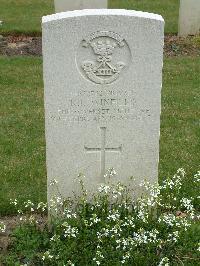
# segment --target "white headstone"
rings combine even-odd
[[[69,11],[73,10],[88,9],[94,9],[107,8],[108,2],[108,0],[54,0],[55,8],[56,13],[61,12]]]
[[[200,34],[200,0],[182,0],[180,1],[179,20],[179,36],[183,36]]]
[[[138,185],[144,178],[153,183],[157,181],[158,173],[161,97],[163,54],[164,22],[161,16],[137,11],[99,9],[65,12],[43,17],[43,44],[45,100],[46,146],[48,184],[54,178],[59,181],[59,190],[64,197],[71,196],[73,191],[77,192],[77,175],[82,172],[85,176],[84,181],[88,191],[94,191],[102,183],[106,183],[107,179],[104,175],[107,169],[114,168],[118,174],[109,181],[114,182],[120,181],[126,185],[130,180],[130,176],[134,176],[135,180],[132,184],[138,189]],[[48,195],[51,196],[51,188],[49,187]]]

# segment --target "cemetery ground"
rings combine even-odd
[[[11,19],[1,29],[2,35],[7,36],[8,43],[17,43],[26,42],[29,37],[38,35],[38,39],[29,39],[31,47],[11,45],[5,54],[5,46],[0,61],[1,106],[0,110],[1,116],[0,139],[1,145],[0,184],[0,221],[4,221],[9,224],[8,232],[18,224],[17,208],[32,209],[32,203],[28,203],[26,208],[23,203],[29,200],[35,204],[42,201],[46,202],[46,180],[43,95],[42,64],[40,38],[41,32],[39,19],[42,15],[52,13],[53,7],[53,2],[48,0],[42,1],[34,0],[34,8],[31,8],[33,1],[22,0],[18,1],[10,0],[8,9],[8,0],[1,0],[0,18]],[[160,249],[155,248],[158,243],[143,245],[133,252],[134,257],[130,265],[158,265],[158,258],[164,259],[159,265],[167,265],[168,256],[174,265],[198,265],[199,239],[199,222],[196,214],[190,228],[185,232],[186,224],[176,225],[180,222],[179,217],[184,219],[193,215],[192,202],[181,203],[182,198],[193,198],[194,207],[199,213],[199,202],[197,198],[199,194],[199,181],[194,183],[194,176],[199,169],[199,157],[200,143],[199,118],[200,114],[199,105],[200,64],[199,47],[199,37],[180,39],[173,35],[177,31],[178,1],[173,0],[167,1],[157,0],[153,1],[124,1],[114,0],[110,2],[110,7],[126,8],[135,9],[149,11],[162,14],[166,20],[166,32],[171,34],[166,36],[163,78],[161,126],[159,176],[160,184],[175,174],[178,168],[184,168],[186,172],[181,189],[175,188],[175,194],[167,192],[169,194],[177,197],[177,203],[172,203],[173,199],[166,199],[164,193],[162,200],[176,206],[175,215],[170,217],[170,212],[167,208],[162,210],[169,222],[175,221],[172,227],[171,236],[176,239],[176,231],[180,232],[180,238],[177,244],[167,245],[160,243]],[[92,225],[77,239],[72,236],[67,244],[67,248],[55,240],[60,231],[60,224],[51,236],[54,244],[49,239],[48,230],[44,227],[46,223],[46,210],[42,211],[43,205],[36,212],[39,217],[39,228],[33,224],[29,226],[22,227],[15,232],[18,241],[12,246],[12,250],[8,251],[9,245],[13,239],[0,232],[0,266],[4,259],[5,265],[64,265],[64,263],[57,264],[51,259],[52,254],[44,251],[48,249],[56,254],[65,249],[67,253],[63,252],[61,260],[68,256],[69,260],[66,265],[86,265],[97,265],[102,259],[102,265],[122,265],[123,261],[119,264],[115,260],[118,256],[128,261],[129,257],[128,250],[124,253],[114,253],[106,240],[104,241],[105,249],[99,249],[94,260],[93,254],[88,253],[87,246],[93,246],[93,237],[98,229],[94,215]],[[87,218],[83,207],[82,211],[77,211],[81,218],[79,222],[75,220],[72,213],[68,221],[69,225],[66,230],[79,228],[84,219],[91,221],[91,212]],[[153,217],[150,215],[148,228],[144,221],[135,219],[137,228],[144,227],[148,235],[156,234]],[[115,216],[117,221],[105,220],[99,210],[95,209],[96,213],[109,224],[111,230],[115,227],[118,221],[117,212],[110,214]],[[162,232],[161,238],[166,238],[164,222],[159,228]],[[103,264],[103,255],[109,253],[108,261]],[[10,200],[18,198],[18,205],[10,204]],[[133,230],[130,220],[129,224],[125,231]],[[10,255],[5,262],[4,257],[6,253]],[[24,8],[16,9],[17,5]],[[27,218],[33,218],[28,213]],[[161,221],[165,217],[160,215]],[[5,55],[18,55],[13,57]],[[37,55],[35,56],[24,56],[22,55]],[[123,231],[125,238],[127,234]]]
[[[10,224],[10,229],[16,226],[17,222],[15,206],[10,204],[10,199],[18,198],[20,208],[27,199],[34,203],[42,201],[46,202],[46,181],[45,158],[44,121],[43,98],[42,65],[42,59],[38,57],[0,57],[1,75],[0,79],[3,86],[1,93],[1,113],[3,118],[2,122],[1,131],[2,160],[1,169],[0,204],[1,216],[4,216],[3,220]],[[198,205],[197,198],[199,190],[195,189],[193,175],[197,172],[199,153],[199,90],[200,78],[199,74],[200,57],[171,57],[165,58],[163,76],[162,108],[161,125],[160,154],[160,159],[159,172],[160,182],[173,175],[179,167],[183,167],[187,174],[184,180],[181,192],[183,196],[195,199],[194,206],[198,209]],[[197,248],[199,226],[195,223],[179,243],[175,260],[178,266],[179,260],[186,265],[196,265],[198,255],[196,250]],[[18,246],[15,251],[23,257],[32,259],[33,254],[30,250],[37,250],[36,242],[45,240],[33,227],[29,235],[30,228],[23,228],[16,234],[19,238]],[[28,234],[29,244],[23,244],[23,235],[25,236]],[[7,236],[5,238],[4,248],[10,243]],[[148,262],[141,258],[141,263],[136,265],[143,265]],[[12,258],[10,258],[7,265],[12,265]],[[85,261],[79,265],[87,265]],[[16,256],[13,252],[14,259],[16,262]],[[41,223],[45,223],[44,217]],[[49,261],[46,265],[51,265]],[[84,254],[85,259],[88,257]],[[24,253],[21,251],[25,249]]]
[[[44,134],[43,86],[42,77],[42,59],[39,57],[0,57],[1,73],[0,81],[2,85],[1,96],[1,114],[3,118],[1,129],[1,141],[2,153],[0,197],[0,206],[1,214],[9,215],[13,213],[12,207],[9,203],[11,198],[18,198],[22,202],[28,198],[33,201],[44,201],[46,197],[45,145]],[[160,178],[173,175],[179,167],[183,167],[191,178],[198,169],[199,141],[200,136],[199,127],[199,91],[200,77],[199,73],[200,65],[200,57],[167,57],[164,62],[162,101],[161,129],[160,150],[160,165],[159,174]],[[185,186],[190,197],[196,197],[190,187],[191,180],[189,177]]]

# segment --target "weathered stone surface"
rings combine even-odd
[[[69,0],[54,0],[55,8],[56,13],[61,12],[76,10],[85,9],[92,9],[107,8],[108,2],[108,0],[77,0],[73,1]]]
[[[77,192],[77,175],[82,172],[85,176],[84,181],[88,190],[93,192],[100,184],[108,181],[104,175],[106,170],[113,167],[118,174],[109,181],[128,183],[130,177],[134,176],[135,180],[132,184],[139,191],[138,185],[144,178],[153,183],[157,181],[158,171],[161,98],[164,31],[164,22],[161,16],[147,13],[123,10],[105,10],[89,10],[66,12],[43,17],[43,41],[46,131],[47,166],[48,184],[55,178],[59,181],[58,185],[61,193],[64,197],[71,196],[73,191]],[[49,187],[48,195],[51,196],[51,188]]]
[[[179,20],[179,36],[183,36],[199,34],[200,32],[200,0],[182,0],[180,1]]]

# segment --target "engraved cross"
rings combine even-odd
[[[86,152],[91,153],[93,153],[100,152],[100,156],[101,170],[101,177],[103,180],[105,173],[105,168],[106,156],[106,152],[121,153],[122,149],[122,145],[118,146],[120,147],[116,147],[110,148],[112,147],[106,147],[106,127],[100,127],[101,133],[101,147],[93,148],[85,146],[84,149],[85,147]]]

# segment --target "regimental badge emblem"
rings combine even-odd
[[[99,31],[94,33],[93,33],[88,37],[83,40],[81,44],[81,52],[79,67],[84,76],[89,80],[97,84],[109,84],[113,82],[118,79],[123,72],[127,69],[131,59],[130,50],[125,40],[118,34],[113,32],[107,31]]]

